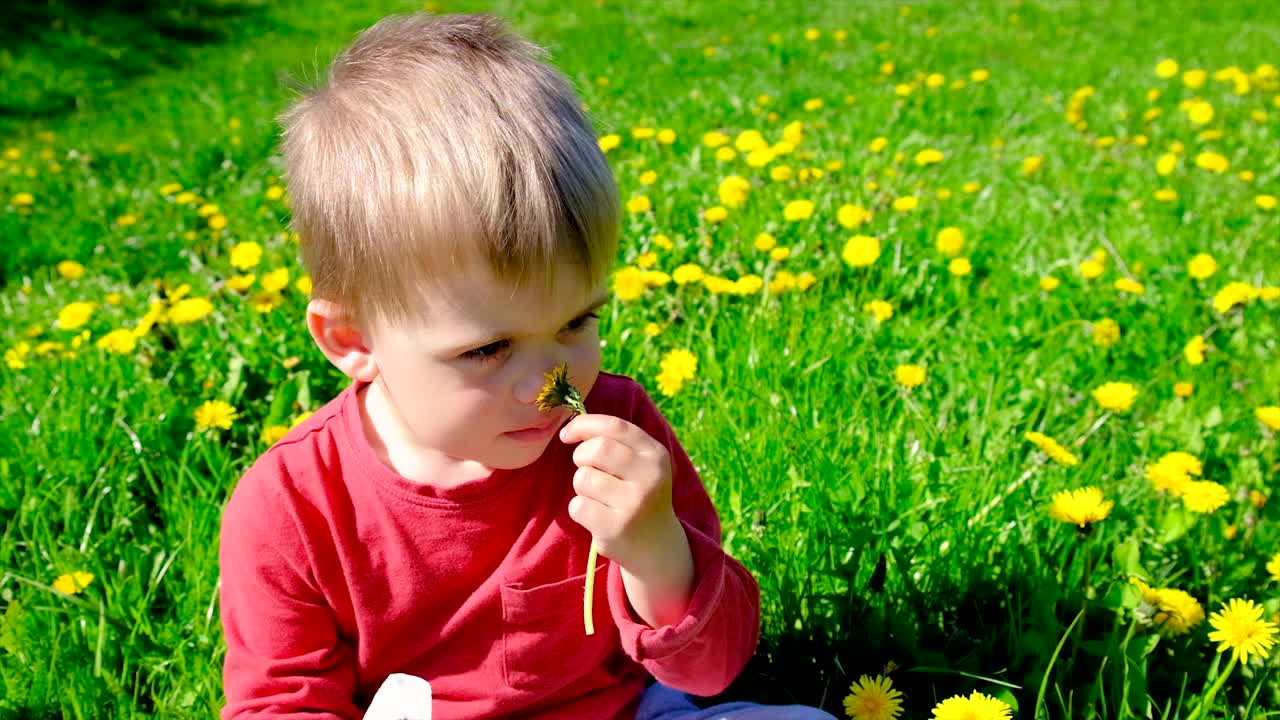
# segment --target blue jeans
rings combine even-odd
[[[636,720],[838,720],[833,716],[818,708],[801,705],[764,705],[746,702],[733,702],[700,709],[684,693],[658,682],[646,688],[636,712]]]

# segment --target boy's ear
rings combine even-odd
[[[326,300],[314,299],[309,302],[307,309],[307,326],[314,341],[330,362],[353,379],[371,383],[379,374],[369,341],[359,328],[355,326],[341,305]]]

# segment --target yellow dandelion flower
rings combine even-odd
[[[872,216],[868,210],[860,206],[852,204],[845,204],[840,207],[837,213],[837,220],[841,226],[847,229],[854,229],[868,222]]]
[[[616,148],[620,145],[621,139],[620,135],[616,134],[608,134],[597,139],[599,148],[603,153],[607,153],[611,150]]]
[[[1208,102],[1204,101],[1192,102],[1187,109],[1187,114],[1191,123],[1195,125],[1204,125],[1212,121],[1215,115],[1213,106]]]
[[[1130,409],[1137,396],[1137,388],[1130,383],[1108,382],[1092,391],[1092,396],[1104,409],[1118,411],[1126,411]]]
[[[857,268],[870,266],[875,263],[881,253],[880,241],[874,237],[863,235],[855,235],[847,240],[842,252],[842,258],[849,266]]]
[[[720,182],[718,189],[718,193],[721,203],[730,208],[739,208],[746,202],[752,185],[747,179],[737,175],[729,175]]]
[[[613,293],[620,301],[627,302],[637,299],[644,294],[646,287],[643,275],[643,270],[634,266],[626,266],[615,273],[613,277]]]
[[[280,268],[264,275],[260,282],[263,289],[268,292],[278,292],[287,286],[289,281],[289,270],[286,268]]]
[[[1255,408],[1255,417],[1270,429],[1280,431],[1280,406],[1263,406]]]
[[[1260,291],[1252,285],[1244,282],[1231,282],[1220,290],[1213,299],[1213,306],[1218,313],[1224,314],[1237,305],[1243,305],[1257,297]]]
[[[1039,283],[1039,287],[1046,292],[1051,292],[1060,286],[1060,280],[1056,277],[1051,275],[1040,278]]]
[[[1105,265],[1101,262],[1093,258],[1089,258],[1081,262],[1079,266],[1079,271],[1082,277],[1086,279],[1094,279],[1102,275],[1105,269]]]
[[[766,233],[761,233],[753,240],[753,245],[755,249],[762,252],[766,252],[775,248],[776,244],[776,239],[772,234]]]
[[[1143,294],[1145,289],[1142,284],[1129,278],[1119,278],[1113,283],[1116,289],[1126,293],[1138,295]]]
[[[227,430],[231,428],[233,423],[238,417],[236,408],[222,400],[213,400],[204,402],[193,414],[198,430],[209,430],[218,429]]]
[[[246,290],[252,286],[256,280],[256,275],[252,274],[247,274],[243,275],[239,275],[229,278],[225,281],[226,287],[234,291],[241,292]]]
[[[1184,382],[1179,382],[1174,385],[1173,391],[1176,396],[1180,398],[1187,398],[1194,392],[1194,385],[1191,383],[1183,381]]]
[[[59,274],[66,279],[73,280],[81,278],[85,273],[85,268],[81,263],[70,260],[65,260],[58,263],[56,267]]]
[[[1025,437],[1034,444],[1049,457],[1059,464],[1069,467],[1077,465],[1079,461],[1077,457],[1052,438],[1042,433],[1031,431],[1026,433]]]
[[[649,196],[641,195],[630,198],[626,204],[626,208],[629,213],[636,214],[640,214],[648,212],[653,208]]]
[[[86,302],[72,302],[62,308],[58,315],[57,323],[59,328],[67,330],[76,329],[86,324],[91,318],[95,308],[94,304]]]
[[[1270,558],[1265,567],[1265,568],[1270,575],[1272,581],[1276,582],[1280,582],[1280,551]]]
[[[68,595],[80,594],[96,578],[92,573],[80,571],[70,573],[61,575],[52,583],[52,587],[59,592]]]
[[[730,142],[730,137],[722,132],[716,131],[709,131],[702,136],[702,143],[709,148],[714,149],[718,148]]]
[[[944,158],[944,154],[936,149],[926,149],[917,153],[914,157],[915,164],[922,167],[940,163]]]
[[[1093,324],[1092,331],[1092,340],[1094,344],[1104,348],[1113,346],[1119,341],[1121,333],[1121,329],[1116,321],[1110,318],[1104,318]]]
[[[1145,475],[1152,482],[1154,490],[1167,492],[1174,497],[1181,497],[1193,481],[1188,473],[1168,464],[1159,462],[1145,467]]]
[[[1061,491],[1054,494],[1049,511],[1050,516],[1055,519],[1082,527],[1106,519],[1114,505],[1114,501],[1104,500],[1101,490],[1095,487],[1088,487],[1082,489]]]
[[[729,213],[728,209],[722,206],[714,206],[704,211],[704,218],[711,223],[719,223],[728,218]]]
[[[1209,279],[1216,271],[1218,266],[1213,256],[1206,253],[1199,253],[1190,259],[1188,263],[1188,272],[1194,279],[1201,280]]]
[[[933,720],[1010,720],[1012,711],[1009,705],[993,697],[975,691],[968,696],[955,696],[942,701],[932,709]]]
[[[1226,504],[1229,499],[1229,494],[1226,488],[1220,484],[1212,481],[1195,481],[1189,483],[1183,491],[1182,498],[1184,504],[1187,509],[1200,514],[1211,514]]]
[[[1170,588],[1154,589],[1136,577],[1131,577],[1129,581],[1141,591],[1142,603],[1134,612],[1144,625],[1154,625],[1164,635],[1175,636],[1185,634],[1205,619],[1205,615],[1202,607],[1196,599],[1183,591]]]
[[[784,208],[784,218],[789,221],[796,221],[808,219],[813,215],[814,209],[814,204],[808,200],[795,200],[788,203]]]
[[[883,322],[891,318],[893,314],[893,308],[891,304],[886,301],[877,299],[864,304],[863,310],[873,315],[877,322]]]
[[[1029,176],[1040,170],[1043,165],[1043,156],[1028,156],[1022,160],[1021,171],[1024,176]]]
[[[168,312],[168,320],[177,324],[189,324],[201,320],[213,311],[213,305],[206,298],[187,298],[176,303]]]
[[[958,256],[963,250],[965,243],[965,238],[963,233],[959,228],[953,227],[944,227],[938,234],[935,241],[935,245],[939,252],[951,257]]]
[[[1196,335],[1189,340],[1184,347],[1183,352],[1184,357],[1188,363],[1194,366],[1202,364],[1204,362],[1207,345],[1203,336]]]
[[[908,212],[918,207],[919,201],[915,196],[903,196],[894,199],[892,203],[893,209],[898,212]]]
[[[692,379],[696,373],[697,359],[691,352],[681,349],[676,349],[668,352],[664,357],[660,364],[661,371],[658,378],[660,392],[667,396],[671,396],[680,390],[685,382]]]
[[[1177,155],[1170,153],[1165,153],[1157,161],[1156,168],[1157,174],[1163,176],[1168,176],[1176,169],[1178,161]]]
[[[948,265],[948,270],[953,276],[962,277],[971,273],[972,267],[970,260],[966,258],[953,258]]]
[[[659,271],[646,270],[641,274],[646,287],[652,288],[655,287],[662,287],[671,281],[671,276],[664,272]]]
[[[123,355],[133,352],[137,345],[137,337],[132,330],[124,329],[118,329],[110,332],[97,340],[96,346],[100,349],[113,353]]]
[[[261,245],[255,242],[249,241],[237,243],[231,250],[230,255],[230,263],[235,267],[241,270],[250,270],[257,266],[261,260],[263,249]]]
[[[1165,634],[1173,636],[1186,634],[1205,619],[1205,612],[1196,598],[1182,590],[1170,588],[1156,589],[1157,601],[1154,605],[1155,612],[1152,622]]]
[[[1255,197],[1255,204],[1259,209],[1268,211],[1276,208],[1278,202],[1276,196],[1267,194],[1260,194]]]
[[[673,281],[678,285],[682,286],[691,283],[696,283],[702,281],[705,276],[703,269],[698,265],[690,263],[679,266],[673,271],[672,276]]]
[[[738,152],[749,153],[757,149],[768,147],[768,143],[760,132],[756,130],[744,130],[734,140],[734,147]]]
[[[1163,59],[1155,66],[1155,73],[1159,78],[1168,79],[1177,75],[1179,71],[1178,63],[1171,59]]]
[[[1209,634],[1210,641],[1219,642],[1218,653],[1231,649],[1235,658],[1247,663],[1252,655],[1264,659],[1270,654],[1270,648],[1276,643],[1277,626],[1273,623],[1262,619],[1264,610],[1262,606],[1250,600],[1235,598],[1224,604],[1221,609],[1210,616],[1210,624],[1215,630]]]
[[[923,384],[926,378],[926,371],[923,367],[913,364],[903,364],[895,368],[895,381],[900,385],[907,388],[914,388]]]
[[[844,707],[847,715],[853,720],[895,720],[901,713],[902,693],[892,687],[891,679],[883,676],[872,678],[864,675],[850,685],[850,694],[844,698]]]
[[[271,425],[264,428],[261,434],[260,439],[263,444],[270,446],[280,441],[289,432],[290,428],[285,426],[277,425]]]
[[[1229,162],[1226,157],[1218,153],[1205,151],[1198,154],[1195,160],[1197,167],[1212,172],[1220,174],[1226,171],[1229,167]]]

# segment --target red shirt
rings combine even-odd
[[[259,458],[243,476],[224,510],[221,532],[221,619],[226,642],[224,719],[250,717],[360,718],[377,689],[391,672],[414,674],[432,683],[435,720],[511,716],[546,719],[630,720],[650,675],[679,690],[704,697],[722,692],[745,666],[757,647],[760,625],[759,586],[748,570],[722,550],[719,518],[697,474],[671,428],[642,387],[628,377],[602,372],[585,401],[588,412],[613,414],[633,422],[667,447],[673,468],[673,506],[688,536],[695,567],[695,587],[686,616],[674,625],[653,629],[638,618],[627,599],[619,566],[599,556],[594,605],[595,635],[585,635],[582,612],[590,534],[568,515],[574,470],[572,449],[555,437],[534,464],[447,489],[408,481],[380,461],[365,437],[354,383]]]

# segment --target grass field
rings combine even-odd
[[[1002,699],[1022,718],[1223,718],[1280,716],[1279,654],[1267,647],[1280,607],[1280,500],[1276,494],[1280,417],[1280,16],[1256,2],[691,3],[561,2],[432,3],[436,11],[493,10],[549,50],[588,104],[627,205],[614,299],[603,314],[605,369],[637,377],[677,428],[721,514],[726,548],[755,572],[763,591],[765,640],[755,661],[721,699],[811,703],[843,717],[852,681],[885,674],[902,694],[902,718],[926,718],[941,700],[975,690]],[[312,346],[301,321],[307,290],[288,225],[274,119],[291,98],[287,75],[312,79],[334,52],[380,16],[421,5],[291,1],[277,3],[187,2],[144,17],[74,4],[32,6],[0,58],[0,521],[0,717],[208,717],[221,702],[216,543],[221,509],[240,474],[277,434],[341,390],[344,378]],[[658,390],[664,357],[678,349],[696,356],[696,373],[670,396]],[[239,412],[229,429],[198,429],[195,410],[218,399]],[[1259,604],[1259,616],[1212,616],[1234,598]],[[1102,496],[1058,496],[1091,487]]]

